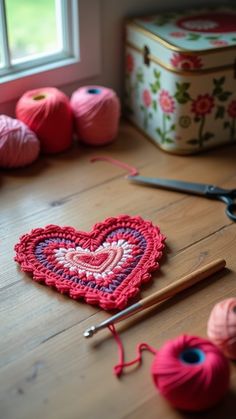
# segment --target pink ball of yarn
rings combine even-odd
[[[173,407],[189,411],[199,411],[207,409],[216,404],[225,394],[229,386],[229,380],[230,374],[228,361],[223,354],[214,344],[207,340],[193,336],[182,335],[173,340],[167,341],[163,347],[158,351],[152,366],[151,372],[156,386],[161,394],[166,398]]]
[[[39,154],[40,148],[40,144],[35,134],[22,122],[18,120],[4,115],[0,115],[0,166],[6,168],[13,168],[22,167],[31,163],[36,160]]]
[[[50,87],[35,89],[27,92],[20,98],[16,106],[16,116],[27,125],[36,133],[40,141],[42,152],[52,154],[64,151],[70,147],[72,143],[73,123],[73,115],[69,100],[65,94],[56,88]]]
[[[209,338],[213,343],[219,347],[228,358],[236,360],[236,298],[228,298],[216,304],[213,308],[208,319],[207,332]]]
[[[88,86],[80,88],[74,92],[71,98],[71,107],[72,107],[75,119],[75,125],[78,138],[80,140],[87,144],[92,145],[99,146],[107,144],[113,141],[117,135],[120,113],[120,102],[116,94],[113,90],[100,86]]]

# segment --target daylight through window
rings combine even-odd
[[[32,0],[26,0],[22,1],[16,0],[0,0],[0,24],[1,28],[0,35],[0,75],[3,76],[14,74],[20,71],[57,61],[73,56],[73,45],[72,41],[73,37],[73,12],[71,8],[74,2],[63,0],[42,0],[38,1]]]

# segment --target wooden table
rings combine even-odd
[[[14,246],[20,236],[34,228],[49,224],[68,225],[87,231],[97,222],[111,216],[122,214],[139,215],[156,223],[167,237],[165,253],[161,263],[161,269],[154,274],[151,283],[142,288],[141,296],[145,297],[220,256],[226,259],[227,269],[184,292],[158,308],[152,308],[120,323],[117,327],[125,346],[126,360],[135,357],[135,347],[138,342],[144,341],[158,348],[168,339],[184,333],[206,337],[207,319],[214,304],[222,299],[236,295],[236,224],[227,219],[223,203],[193,196],[130,184],[124,177],[124,171],[105,162],[89,163],[92,155],[108,155],[135,166],[146,176],[164,177],[216,184],[222,187],[233,188],[236,184],[236,150],[234,145],[187,157],[171,155],[161,151],[128,123],[121,122],[119,137],[113,145],[98,149],[75,145],[73,149],[59,156],[42,157],[33,165],[25,169],[1,172],[1,240],[0,244],[1,264],[1,344],[0,349],[1,411],[0,418],[5,419],[109,419],[131,418],[136,419],[189,418],[197,416],[182,413],[171,408],[156,391],[149,373],[153,355],[145,351],[142,366],[117,379],[111,370],[117,361],[117,346],[109,331],[103,330],[88,341],[82,335],[86,328],[107,318],[109,314],[96,307],[75,301],[33,281],[28,274],[22,273],[14,259]],[[230,391],[220,405],[201,415],[205,418],[235,418],[236,398],[236,365],[231,363],[231,386]]]

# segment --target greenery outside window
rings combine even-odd
[[[99,74],[100,70],[100,29],[99,25],[100,11],[100,0],[26,0],[22,1],[16,0],[0,0],[0,103],[14,99],[28,89],[50,85],[58,85],[70,83],[81,79]]]

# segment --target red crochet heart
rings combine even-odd
[[[56,225],[49,225],[44,228],[37,228],[21,237],[19,243],[15,246],[16,254],[15,260],[19,262],[23,271],[32,273],[35,280],[57,288],[62,293],[66,293],[74,299],[84,298],[87,303],[100,305],[104,309],[124,308],[130,298],[137,294],[142,283],[150,280],[150,272],[160,267],[157,261],[161,258],[165,238],[160,232],[158,227],[154,226],[150,221],[146,221],[139,217],[130,217],[126,214],[115,218],[109,218],[102,222],[95,225],[90,233],[78,231],[71,227],[60,227]]]

